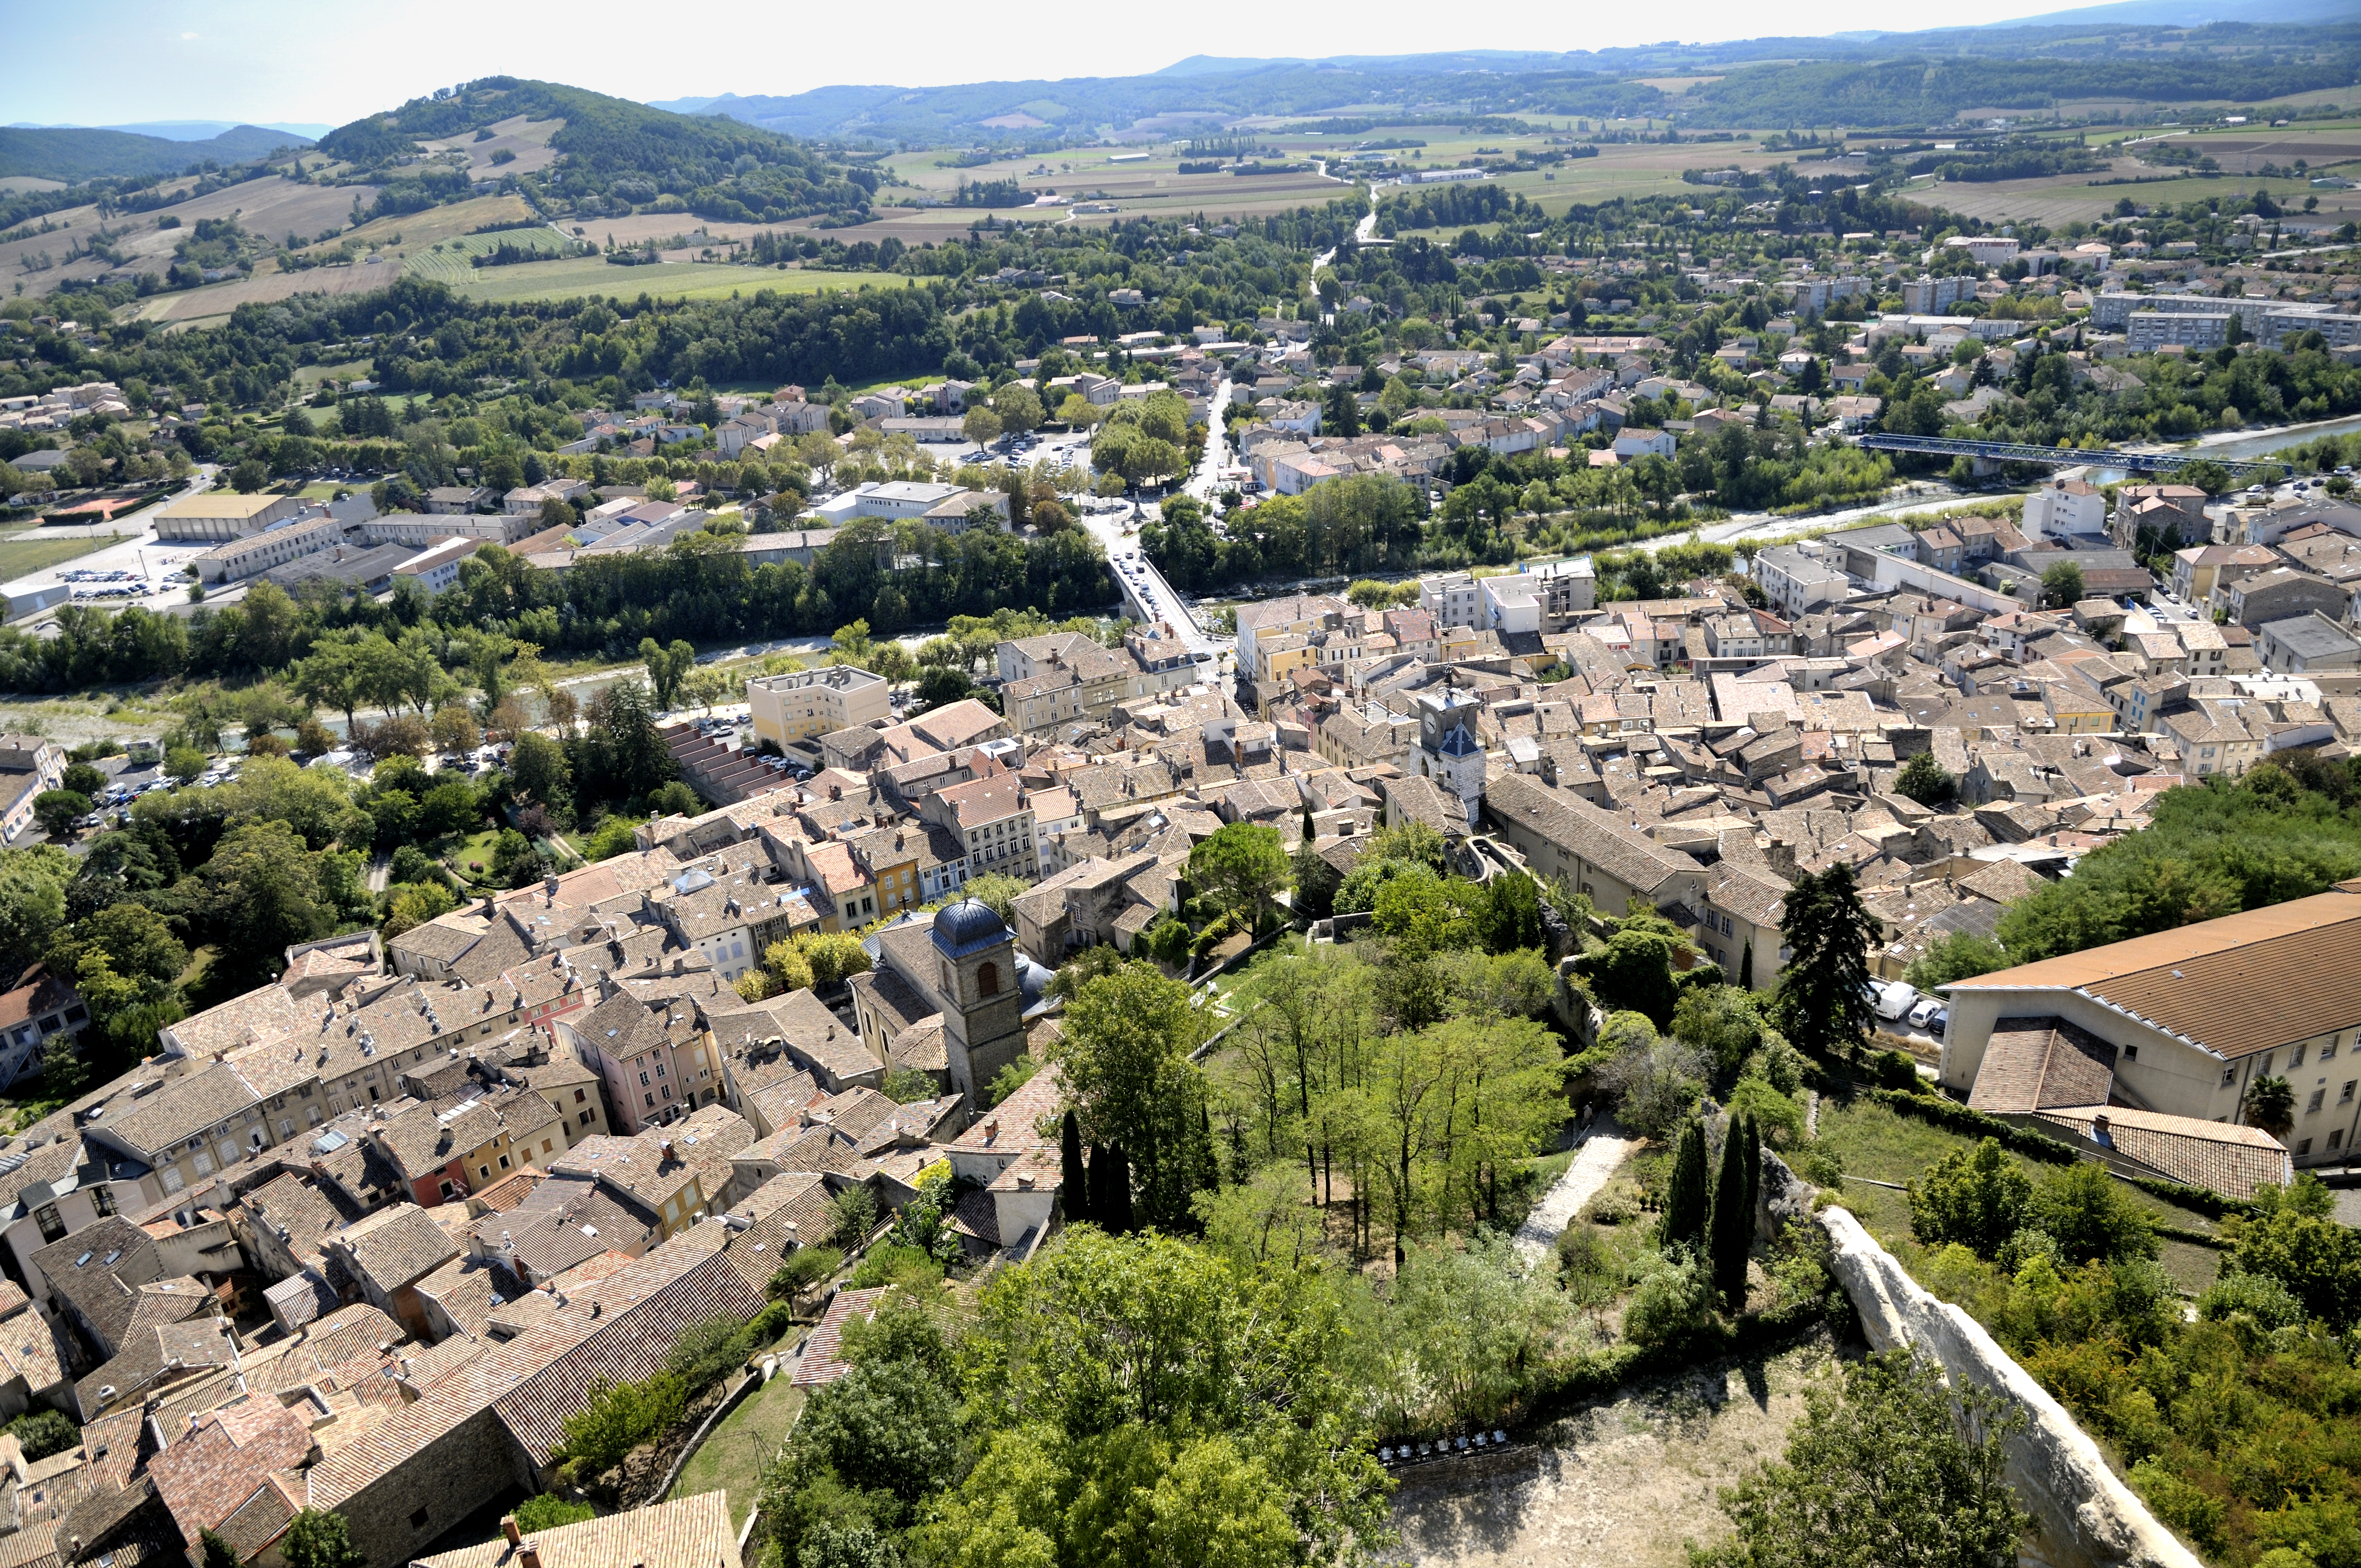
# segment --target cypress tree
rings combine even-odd
[[[1659,1241],[1664,1245],[1682,1245],[1694,1250],[1701,1248],[1705,1239],[1709,1195],[1706,1145],[1701,1124],[1693,1119],[1684,1127],[1667,1186]]]
[[[1759,1211],[1762,1183],[1762,1142],[1759,1122],[1750,1114],[1746,1119],[1747,1154],[1745,1170],[1747,1184],[1747,1210],[1751,1234],[1754,1218]]]
[[[1745,944],[1742,953],[1738,982],[1741,988],[1751,992],[1753,988],[1753,960],[1752,947],[1751,939]]]
[[[1061,1200],[1069,1223],[1085,1222],[1092,1216],[1091,1196],[1077,1116],[1070,1108],[1062,1118],[1060,1135],[1061,1172]]]
[[[1744,1301],[1747,1258],[1753,1230],[1746,1168],[1748,1140],[1742,1118],[1732,1117],[1727,1129],[1713,1196],[1708,1248],[1713,1282],[1731,1311],[1741,1309]]]
[[[1107,1212],[1105,1228],[1115,1234],[1128,1234],[1135,1227],[1131,1189],[1130,1165],[1126,1153],[1119,1145],[1108,1148]]]
[[[1087,1216],[1091,1223],[1104,1230],[1112,1231],[1110,1187],[1114,1173],[1113,1162],[1106,1146],[1094,1144],[1090,1147],[1087,1181],[1088,1198]]]

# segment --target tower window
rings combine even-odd
[[[996,995],[1000,989],[1000,978],[995,962],[987,960],[980,966],[977,971],[977,986],[979,994],[986,996]]]

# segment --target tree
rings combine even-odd
[[[1780,975],[1777,1006],[1782,1027],[1792,1042],[1807,1051],[1830,1055],[1841,1047],[1857,1053],[1875,1025],[1870,995],[1869,951],[1879,927],[1861,903],[1851,864],[1840,861],[1818,873],[1804,873],[1784,897],[1782,938],[1790,952]]]
[[[1989,1259],[2023,1227],[2032,1199],[2032,1183],[2017,1162],[1989,1136],[1971,1149],[1957,1149],[1933,1164],[1906,1190],[1914,1236],[1928,1246],[1961,1245]]]
[[[351,1544],[345,1518],[341,1514],[306,1509],[296,1514],[280,1541],[279,1550],[291,1568],[367,1568],[368,1557]]]
[[[1962,930],[1936,938],[1905,971],[1905,981],[1919,991],[1930,992],[1944,984],[2007,968],[2009,960],[2002,947],[1991,938]]]
[[[2224,1266],[2225,1277],[2232,1272],[2275,1280],[2301,1303],[2306,1313],[2341,1332],[2361,1321],[2361,1231],[2337,1223],[2334,1214],[2334,1195],[2314,1175],[2304,1171],[2287,1188],[2265,1183],[2256,1193],[2254,1215],[2231,1217],[2224,1224],[2232,1247]]]
[[[1660,1244],[1666,1247],[1682,1246],[1699,1252],[1705,1245],[1710,1201],[1706,1139],[1701,1123],[1692,1118],[1683,1128],[1665,1190],[1664,1205],[1659,1229]]]
[[[184,784],[202,775],[207,764],[206,754],[193,746],[178,745],[166,748],[162,771],[177,783]]]
[[[2073,561],[2060,561],[2046,568],[2042,577],[2042,602],[2045,607],[2070,607],[2085,598],[2085,583],[2081,566]]]
[[[1631,1011],[1644,1014],[1661,1030],[1670,1026],[1679,994],[1672,966],[1679,938],[1667,923],[1650,911],[1626,918],[1603,947],[1576,959],[1574,970],[1588,984],[1593,999],[1609,1011]]]
[[[2048,1175],[2036,1190],[2026,1212],[2028,1223],[2055,1241],[2061,1255],[2072,1264],[2156,1257],[2159,1246],[2150,1220],[2105,1166],[2095,1162],[2081,1162]]]
[[[2242,1108],[2247,1123],[2283,1140],[2292,1129],[2294,1122],[2295,1091],[2290,1080],[2283,1077],[2266,1076],[2256,1079],[2249,1086],[2243,1100]]]
[[[1719,1497],[1735,1528],[1732,1536],[1711,1549],[1691,1551],[1692,1568],[1883,1568],[1904,1562],[1924,1568],[2006,1568],[2017,1560],[2018,1541],[2035,1521],[2017,1508],[2006,1477],[2006,1442],[2025,1420],[1996,1395],[1969,1379],[1946,1382],[1934,1362],[1901,1348],[1847,1365],[1841,1392],[1825,1384],[1807,1390],[1806,1414],[1790,1433],[1783,1461],[1767,1463]]]
[[[969,441],[980,446],[988,445],[1001,435],[1003,428],[1001,417],[990,408],[979,406],[967,411],[961,422],[961,433]]]
[[[1191,989],[1142,962],[1132,962],[1084,986],[1067,1007],[1065,1028],[1050,1047],[1050,1058],[1060,1069],[1083,1135],[1091,1144],[1119,1147],[1136,1168],[1143,1219],[1164,1230],[1184,1230],[1193,1227],[1192,1194],[1213,1180],[1213,1156],[1202,1131],[1206,1087],[1202,1070],[1187,1058],[1202,1037],[1203,1017],[1191,1003]]]
[[[696,661],[693,645],[683,640],[677,639],[661,647],[652,636],[642,640],[638,652],[647,669],[656,707],[660,710],[669,710],[678,706],[684,681]]]
[[[1708,1230],[1707,1247],[1713,1282],[1729,1310],[1736,1312],[1745,1305],[1748,1258],[1755,1233],[1754,1180],[1748,1168],[1750,1153],[1759,1161],[1759,1144],[1753,1138],[1752,1119],[1733,1114],[1727,1123]]]
[[[766,1294],[773,1299],[788,1301],[791,1307],[811,1288],[834,1275],[842,1264],[844,1254],[831,1246],[799,1246],[790,1253],[766,1283]]]
[[[267,982],[283,967],[283,948],[327,935],[335,928],[338,914],[324,894],[317,862],[284,821],[245,825],[227,834],[197,875],[203,888],[203,904],[218,948],[217,970],[253,986]]]
[[[1189,858],[1189,874],[1195,887],[1228,909],[1251,909],[1254,913],[1254,929],[1258,931],[1272,896],[1288,883],[1289,861],[1276,828],[1241,821],[1225,825],[1195,846]]]
[[[1957,780],[1928,752],[1922,752],[1911,758],[1897,773],[1894,786],[1897,792],[1923,806],[1937,808],[1949,804],[1957,797]]]
[[[1005,431],[1016,434],[1027,433],[1042,422],[1044,411],[1039,399],[1031,389],[1013,382],[1000,388],[994,393],[991,407]]]
[[[536,731],[527,731],[517,736],[511,751],[509,773],[510,784],[519,799],[549,806],[554,811],[564,811],[570,806],[570,776],[563,746]]]
[[[201,1529],[202,1568],[240,1568],[243,1560],[237,1550],[227,1539],[210,1528]]]
[[[1753,948],[1751,938],[1744,945],[1738,981],[1740,988],[1751,992],[1754,989],[1753,973]]]
[[[64,839],[72,834],[78,819],[89,814],[93,804],[90,796],[71,790],[53,789],[41,792],[34,798],[33,810],[35,819],[48,837],[53,839]]]

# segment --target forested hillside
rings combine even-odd
[[[179,173],[203,162],[237,163],[263,157],[280,148],[302,148],[311,145],[304,137],[250,126],[239,126],[209,139],[183,141],[117,130],[89,128],[0,128],[0,177],[34,177],[75,182],[102,178],[137,177]]]
[[[817,214],[856,220],[864,215],[878,179],[871,170],[828,159],[819,150],[787,137],[715,117],[683,115],[556,83],[492,76],[350,123],[323,137],[321,150],[362,169],[385,170],[400,184],[403,164],[415,156],[417,142],[464,136],[515,116],[566,122],[550,143],[561,156],[548,171],[513,176],[529,195],[574,215],[621,214],[636,208],[684,211],[730,221],[777,221]],[[456,199],[469,192],[466,180],[453,180],[437,196]]]

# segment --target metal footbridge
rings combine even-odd
[[[2117,449],[2081,449],[1877,432],[1861,434],[1857,443],[1865,449],[1971,457],[1985,461],[2063,466],[2091,466],[2155,473],[2170,473],[2201,462],[2217,465],[2239,478],[2259,474],[2267,465],[2257,462],[2209,456],[2202,452],[2137,452]]]

